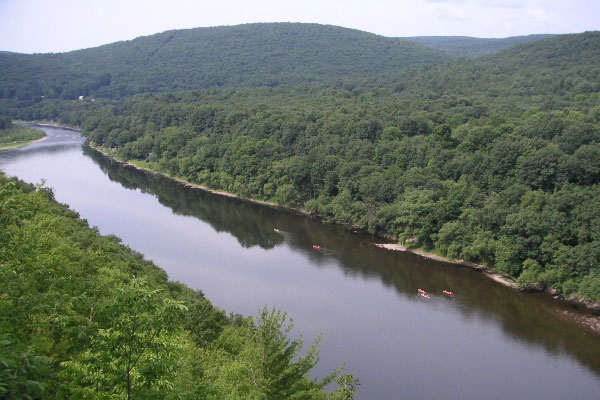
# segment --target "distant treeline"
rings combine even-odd
[[[408,37],[401,37],[400,39],[415,42],[431,48],[442,50],[454,56],[465,57],[476,57],[495,53],[510,47],[555,36],[550,34],[534,34],[525,36],[516,36],[504,38],[482,38],[462,36],[430,36]]]
[[[53,98],[76,99],[80,96],[99,98],[118,98],[139,93],[226,87],[323,85],[353,88],[355,80],[434,63],[451,59],[446,53],[410,42],[346,28],[316,24],[270,23],[169,31],[128,41],[114,43],[94,48],[56,54],[34,54],[0,53],[0,98],[29,102]]]

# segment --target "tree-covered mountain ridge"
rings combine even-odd
[[[459,57],[476,57],[495,53],[510,47],[525,43],[536,41],[554,36],[553,34],[534,34],[530,35],[506,37],[507,38],[483,38],[464,36],[427,36],[399,37],[399,39],[415,42],[431,48],[442,50],[451,55]]]
[[[92,48],[64,53],[31,55],[11,53],[0,54],[0,68],[4,72],[0,78],[0,95],[4,98],[36,99],[41,96],[74,99],[79,96],[114,97],[146,92],[240,86],[342,85],[345,81],[440,62],[449,58],[445,53],[418,44],[352,29],[326,25],[298,23],[262,23],[217,27],[174,30]]]
[[[425,93],[434,96],[457,98],[463,96],[477,96],[495,103],[504,103],[512,107],[521,103],[523,98],[528,97],[536,103],[552,100],[549,96],[572,99],[572,95],[597,92],[599,88],[598,76],[600,76],[600,32],[595,31],[576,34],[560,35],[511,47],[496,53],[472,59],[463,58],[417,70],[404,71],[384,77],[371,79],[366,85],[385,87],[398,87],[419,98]]]

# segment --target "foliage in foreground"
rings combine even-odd
[[[309,373],[317,362],[318,342],[314,343],[303,357],[299,355],[303,342],[289,338],[291,326],[286,315],[278,311],[262,310],[256,320],[239,316],[227,317],[199,293],[177,282],[169,282],[163,271],[123,245],[113,236],[101,236],[74,213],[53,200],[51,190],[28,185],[0,176],[0,296],[0,397],[8,399],[163,399],[278,399],[291,398],[314,399],[352,399],[356,381],[340,369],[321,380],[310,380]],[[337,379],[340,386],[328,395],[322,388]]]

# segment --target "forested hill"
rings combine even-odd
[[[482,38],[462,36],[433,36],[401,37],[400,39],[418,43],[431,48],[442,50],[453,56],[468,57],[474,57],[496,53],[507,48],[521,44],[536,41],[554,36],[551,34],[536,34],[524,36],[516,36],[504,38]]]
[[[401,87],[413,95],[420,96],[427,92],[430,96],[447,96],[453,98],[464,96],[484,98],[497,104],[504,104],[509,108],[523,103],[522,98],[528,98],[537,104],[550,101],[567,99],[571,102],[573,94],[592,93],[600,91],[600,31],[561,35],[512,47],[492,55],[483,56],[476,59],[462,59],[446,64],[410,73],[401,72],[391,79],[383,79],[371,84],[382,87]]]
[[[435,63],[449,58],[443,51],[427,48],[418,44],[346,28],[314,24],[286,23],[268,23],[169,31],[128,41],[119,42],[98,47],[58,54],[38,54],[30,55],[11,53],[0,54],[0,97],[23,100],[59,97],[65,99],[74,99],[80,96],[115,97],[145,92],[159,92],[182,89],[197,89],[218,87],[279,86],[324,84],[329,85],[341,85],[346,81],[368,76],[388,73],[411,67]]]

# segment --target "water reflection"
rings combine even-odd
[[[233,235],[244,248],[259,246],[264,249],[270,249],[283,242],[283,237],[274,231],[269,218],[265,214],[270,211],[267,207],[253,207],[247,202],[226,200],[221,197],[217,197],[201,190],[191,190],[182,184],[175,184],[170,180],[160,175],[144,172],[131,167],[125,167],[105,157],[100,153],[86,146],[83,153],[93,159],[112,181],[116,181],[125,187],[131,189],[139,188],[143,193],[149,193],[157,197],[161,204],[172,209],[176,214],[196,217],[207,223],[217,232],[227,232]]]
[[[218,232],[229,232],[243,247],[259,246],[264,249],[270,249],[284,242],[295,251],[309,257],[313,266],[330,265],[333,259],[346,276],[377,279],[408,301],[421,301],[415,294],[418,287],[426,288],[433,296],[431,303],[440,302],[448,303],[465,320],[499,321],[505,333],[517,341],[543,347],[548,354],[570,353],[600,376],[600,338],[573,324],[556,317],[557,312],[570,307],[544,296],[525,295],[500,286],[468,268],[427,260],[412,254],[401,254],[382,250],[373,246],[373,239],[343,227],[326,225],[317,220],[240,200],[217,196],[183,185],[161,176],[142,171],[113,162],[94,150],[86,148],[83,152],[95,161],[110,179],[128,188],[138,188],[157,197],[160,202],[178,214],[196,217],[209,224]],[[456,298],[448,298],[440,294],[444,289],[450,289],[459,294]],[[312,244],[324,246],[325,251],[313,251]]]

